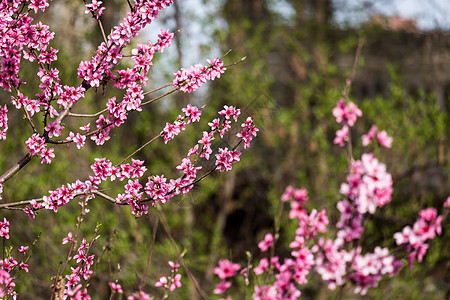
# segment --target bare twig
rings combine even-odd
[[[161,208],[160,206],[157,206],[157,210],[159,218],[168,236],[173,248],[177,254],[180,259],[180,261],[184,268],[186,273],[190,280],[194,285],[195,288],[199,294],[203,299],[208,299],[208,297],[206,293],[202,290],[197,280],[194,276],[191,271],[181,254],[173,237],[171,233],[170,228],[165,218]]]
[[[162,135],[158,135],[154,137],[139,148],[125,158],[118,164],[115,166],[118,166],[122,164],[130,158],[134,156],[137,152],[141,151],[141,150],[152,142],[154,141]]]
[[[152,240],[149,249],[146,264],[146,266],[142,275],[139,285],[139,289],[142,290],[143,290],[145,279],[147,276],[150,265],[152,255],[155,243],[158,226],[159,222],[157,217],[156,219],[152,229]]]

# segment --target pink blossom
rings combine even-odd
[[[393,138],[387,135],[386,131],[384,130],[379,132],[378,131],[377,137],[379,144],[387,148],[391,148],[393,140]]]
[[[336,136],[333,142],[334,144],[338,144],[341,147],[343,147],[348,140],[349,129],[348,126],[344,125],[343,128],[337,131],[336,132]]]
[[[221,280],[216,286],[214,290],[213,291],[214,294],[221,294],[225,293],[225,291],[231,287],[231,282],[223,280]]]
[[[235,162],[239,161],[240,159],[241,152],[240,152],[236,150],[230,150],[229,151],[227,147],[223,148],[219,148],[219,153],[215,155],[216,157],[216,163],[215,163],[220,172],[228,171],[232,169],[232,164]]]
[[[342,125],[347,125],[351,127],[353,126],[356,121],[357,117],[361,117],[362,113],[360,109],[352,102],[347,103],[342,99],[340,100],[339,100],[335,108],[333,108],[333,114],[336,118],[337,123],[342,123]]]
[[[254,272],[257,276],[263,274],[269,266],[269,263],[267,258],[263,258],[259,261],[259,265],[258,266],[254,268]]]
[[[41,160],[41,164],[45,163],[50,164],[52,159],[55,157],[54,150],[54,148],[46,149],[44,148],[40,155]]]
[[[62,242],[62,244],[66,244],[70,242],[72,242],[73,236],[72,237],[72,232],[69,232],[67,236],[67,237],[64,238]]]
[[[236,136],[241,138],[244,143],[244,149],[250,147],[250,143],[254,136],[255,137],[256,137],[259,130],[254,124],[252,117],[248,117],[245,122],[240,126],[244,128],[240,131],[240,132],[236,134]]]
[[[61,135],[61,130],[64,129],[64,126],[61,126],[61,121],[59,120],[54,121],[56,122],[49,122],[45,129],[48,133],[48,137],[51,138],[54,136],[57,137]]]
[[[229,260],[219,260],[218,265],[219,266],[214,268],[214,274],[218,275],[219,278],[223,280],[229,277],[233,277],[236,273],[241,267],[239,264],[230,262]]]
[[[6,140],[6,132],[8,128],[8,116],[7,114],[8,110],[6,104],[5,105],[3,108],[0,105],[0,139]]]
[[[376,125],[372,125],[368,133],[362,136],[362,142],[363,146],[366,146],[370,144],[370,143],[376,135],[377,131],[378,130]]]
[[[447,198],[445,202],[444,201],[443,207],[448,210],[449,208],[450,210],[450,196],[448,197]]]
[[[185,113],[186,117],[189,117],[189,121],[186,123],[189,124],[193,122],[201,120],[200,119],[201,111],[195,106],[190,105],[192,104],[188,104],[187,107],[182,109],[183,112]]]
[[[33,210],[34,209],[32,209],[28,206],[26,206],[23,210],[29,217],[31,219],[35,219],[35,214]]]
[[[175,275],[172,280],[170,284],[169,289],[171,292],[175,290],[176,288],[180,288],[182,286],[181,281],[181,274],[175,274]]]
[[[179,267],[181,266],[177,263],[172,262],[174,261],[169,261],[168,263],[171,267],[172,268],[172,272],[177,272]]]
[[[109,285],[114,292],[118,293],[123,294],[123,291],[121,285],[113,282],[108,282]]]
[[[80,149],[85,145],[86,136],[84,135],[79,134],[81,133],[77,133],[77,134],[73,139],[73,140],[76,144],[77,148]]]
[[[194,91],[200,87],[204,83],[208,80],[213,80],[221,76],[219,75],[227,69],[223,65],[223,63],[219,59],[215,59],[212,61],[208,60],[209,66],[205,67],[200,64],[197,64],[187,69],[182,69],[173,74],[176,77],[173,81],[173,87],[187,93]]]
[[[140,291],[136,293],[135,293],[127,298],[129,300],[149,300],[151,299],[150,295],[146,294],[144,291]]]
[[[155,284],[156,287],[163,287],[167,285],[168,284],[168,280],[167,277],[163,276],[164,277],[160,277],[160,278]]]
[[[263,252],[267,251],[273,244],[274,240],[274,238],[272,234],[271,233],[267,233],[262,241],[261,240],[258,244],[259,249]]]
[[[22,246],[17,250],[21,253],[25,253],[29,248],[29,246]]]
[[[293,197],[294,193],[294,187],[289,185],[290,186],[287,186],[284,193],[282,194],[281,199],[282,202],[285,202],[289,200]]]
[[[0,236],[5,238],[8,239],[10,238],[9,233],[9,227],[10,223],[9,222],[5,217],[3,222],[0,222]]]

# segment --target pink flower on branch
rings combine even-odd
[[[122,294],[123,294],[123,291],[121,285],[117,283],[112,282],[108,282],[108,284],[111,288],[111,290],[117,293]]]
[[[217,58],[211,61],[207,60],[209,65],[205,67],[200,64],[197,64],[186,69],[182,69],[173,74],[176,77],[173,81],[173,86],[174,88],[186,93],[189,93],[197,89],[204,83],[208,80],[213,80],[216,78],[220,78],[220,75],[225,72],[226,68],[223,66],[223,62]]]
[[[5,238],[8,239],[10,238],[9,233],[9,227],[10,223],[9,222],[5,217],[3,222],[0,222],[0,236]]]
[[[267,251],[269,248],[273,246],[274,238],[272,234],[271,233],[267,233],[262,241],[261,240],[258,244],[259,249],[263,252]]]
[[[102,1],[92,0],[92,2],[90,3],[86,3],[85,5],[87,9],[86,9],[85,13],[87,14],[90,12],[92,12],[96,19],[98,20],[101,15],[105,9],[105,7],[100,7],[102,3]]]
[[[214,268],[214,274],[216,274],[219,278],[223,280],[227,278],[232,277],[236,274],[237,271],[241,269],[241,265],[236,263],[233,263],[228,260],[219,260],[218,265],[219,266]]]
[[[335,108],[333,108],[332,112],[336,119],[337,123],[339,123],[343,125],[347,125],[351,127],[353,126],[357,119],[357,117],[361,117],[362,113],[360,109],[352,102],[347,103],[342,99],[340,100],[339,100]]]
[[[344,125],[343,128],[337,131],[336,132],[336,136],[333,142],[334,144],[338,144],[341,148],[342,147],[348,142],[349,128],[347,125]]]

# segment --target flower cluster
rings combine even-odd
[[[414,260],[417,257],[418,262],[422,262],[423,257],[428,249],[428,244],[424,243],[429,239],[433,239],[442,233],[441,224],[443,216],[437,214],[436,208],[427,208],[419,212],[419,219],[414,224],[412,228],[409,226],[404,227],[401,232],[394,233],[394,237],[397,245],[405,247],[408,252],[409,252],[408,259],[409,266],[412,268]]]
[[[23,270],[28,273],[29,271],[27,262],[29,258],[27,256],[27,252],[30,246],[21,246],[16,250],[23,255],[22,260],[17,261],[14,257],[9,254],[5,255],[3,259],[0,260],[0,298],[3,299],[10,299],[8,298],[16,299],[18,293],[14,289],[16,285],[14,281],[19,271]],[[9,221],[4,217],[4,221],[0,223],[0,237],[3,237],[5,239],[9,239]],[[11,248],[9,251],[12,251],[12,246]]]
[[[264,257],[259,260],[258,266],[253,269],[255,275],[260,276],[266,273],[271,265],[274,272],[273,280],[269,277],[270,284],[260,285],[256,285],[253,299],[296,299],[302,295],[297,285],[307,283],[306,278],[315,262],[313,254],[308,245],[319,232],[325,233],[328,220],[324,210],[318,212],[314,208],[309,215],[302,206],[308,199],[306,189],[296,189],[289,185],[281,199],[282,202],[292,200],[291,210],[290,215],[292,219],[297,219],[298,223],[295,238],[290,244],[291,252],[291,257],[285,258],[282,263],[277,255],[269,258]],[[226,260],[221,260],[218,267],[214,268],[214,273],[222,280],[215,287],[214,294],[224,294],[231,285],[227,278],[235,276],[237,271],[242,267],[238,264],[234,264]],[[257,244],[261,252],[266,252],[269,248],[274,246],[274,237],[270,232]]]
[[[5,217],[3,222],[0,222],[0,237],[5,237],[3,238],[8,239],[10,238],[9,233],[9,227],[10,223],[9,222]]]
[[[116,81],[121,80],[123,85],[124,78],[130,78],[128,82],[132,82],[132,76],[134,72],[128,72],[124,74],[119,73],[119,79],[115,78],[111,71],[118,61],[122,56],[120,53],[125,46],[130,43],[132,37],[137,36],[140,30],[155,20],[159,12],[166,7],[172,4],[172,0],[160,0],[144,1],[140,0],[135,2],[135,6],[132,12],[128,13],[123,22],[113,28],[111,34],[107,37],[107,41],[102,43],[98,48],[96,53],[90,61],[82,61],[78,69],[78,77],[84,79],[89,86],[98,87],[103,80],[107,77],[111,78]]]
[[[362,226],[363,214],[369,213],[374,214],[377,207],[381,207],[390,202],[393,190],[392,185],[392,177],[386,170],[386,166],[378,161],[371,153],[362,155],[361,160],[352,161],[347,178],[347,182],[341,185],[340,192],[347,198],[337,203],[337,207],[341,214],[337,227],[341,229],[338,233],[338,239],[343,243],[360,238],[361,234],[363,230]]]
[[[31,1],[25,2],[17,0],[2,2],[2,12],[0,15],[0,29],[2,40],[0,47],[0,87],[10,92],[13,87],[17,88],[23,81],[19,78],[20,64],[22,57],[31,61],[38,59],[45,63],[53,61],[56,51],[49,46],[49,42],[53,39],[54,33],[50,32],[48,26],[44,25],[40,22],[36,24],[31,24],[34,20],[30,15],[29,10],[34,10],[36,14],[38,10],[44,11],[49,5],[48,0]],[[28,3],[28,9],[25,7]]]
[[[54,148],[49,148],[48,150],[45,143],[45,139],[44,137],[40,137],[39,134],[35,133],[25,142],[27,148],[30,152],[30,154],[34,156],[39,154],[41,159],[41,164],[45,163],[50,164],[52,159],[55,157],[54,150]]]
[[[95,254],[89,255],[88,256],[91,245],[87,243],[85,238],[83,238],[81,243],[77,250],[77,253],[73,255],[72,259],[77,263],[77,267],[71,267],[71,273],[65,276],[66,281],[64,291],[64,295],[70,299],[90,299],[87,293],[87,289],[81,283],[82,279],[88,280],[93,273],[91,269],[92,265],[93,266]]]
[[[241,268],[241,265],[236,263],[232,263],[231,261],[227,260],[219,260],[218,265],[218,266],[214,268],[214,274],[215,274],[221,279],[221,283],[217,284],[215,290],[212,292],[215,294],[222,294],[231,286],[231,282],[230,282],[225,279],[234,277]]]
[[[105,9],[105,7],[101,7],[102,1],[92,0],[92,2],[90,3],[86,3],[85,5],[87,9],[86,9],[85,13],[87,14],[90,12],[92,13],[94,17],[98,20],[99,18],[102,14]]]
[[[223,62],[217,58],[211,61],[207,60],[209,66],[204,66],[200,64],[197,64],[186,69],[183,68],[172,75],[175,75],[175,79],[173,81],[173,86],[174,88],[187,93],[194,91],[200,87],[204,83],[208,80],[213,80],[216,78],[220,78],[221,74],[225,72],[226,68],[223,66]]]
[[[186,125],[188,125],[192,123],[200,120],[201,112],[197,107],[190,104],[188,104],[187,107],[182,109],[185,115],[179,115],[173,124],[167,122],[165,127],[161,133],[161,135],[164,139],[165,144],[166,143],[171,140],[181,132],[181,131],[186,129]]]
[[[8,128],[8,118],[7,114],[8,110],[6,104],[5,105],[3,108],[0,105],[0,139],[6,140],[6,132]]]
[[[338,144],[339,146],[343,147],[348,140],[349,131],[349,127],[351,127],[356,123],[357,117],[361,117],[362,113],[360,109],[352,102],[347,102],[341,98],[338,102],[335,108],[333,108],[332,112],[336,119],[337,123],[341,124],[343,128],[336,132],[336,136],[334,140],[334,144]]]
[[[329,239],[320,238],[318,242],[312,249],[316,254],[316,271],[321,275],[323,280],[327,283],[330,289],[334,289],[338,286],[342,286],[348,279],[355,287],[353,292],[365,295],[369,287],[376,287],[384,275],[394,276],[403,265],[402,263],[389,254],[389,250],[386,248],[375,247],[374,252],[362,255],[360,247],[347,251],[341,248],[339,244]]]
[[[166,289],[166,293],[168,291],[173,292],[176,288],[180,288],[182,286],[181,281],[181,274],[178,273],[178,268],[179,270],[180,265],[171,261],[167,262],[171,267],[171,275],[167,277],[165,276],[161,277],[155,284],[156,287],[163,287]]]

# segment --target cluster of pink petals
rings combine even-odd
[[[130,296],[128,296],[127,300],[148,300],[153,299],[148,294],[141,290],[141,291],[135,293]]]
[[[367,146],[375,137],[376,135],[379,144],[384,147],[389,148],[391,148],[393,140],[393,138],[389,136],[385,130],[381,131],[378,131],[377,125],[373,125],[370,129],[368,133],[362,136],[362,142],[363,146]]]
[[[17,299],[17,293],[14,289],[16,285],[14,281],[19,271],[23,270],[28,273],[29,271],[27,262],[28,258],[27,259],[25,255],[30,246],[21,246],[17,249],[19,253],[23,253],[22,261],[17,261],[14,257],[9,255],[0,260],[0,299]],[[0,237],[6,239],[10,239],[9,230],[9,221],[4,217],[4,221],[0,223]]]
[[[444,203],[443,207],[448,210],[449,208],[450,210],[450,196],[449,196]]]
[[[99,19],[105,9],[105,7],[101,7],[102,1],[92,0],[92,2],[90,3],[86,3],[85,5],[87,9],[86,9],[85,13],[87,14],[90,12],[94,15],[97,20]]]
[[[244,149],[250,147],[250,143],[254,136],[255,137],[256,137],[259,130],[254,124],[252,117],[248,117],[245,122],[241,125],[244,128],[235,136],[242,138],[242,140],[244,144]]]
[[[123,294],[123,291],[121,285],[117,283],[113,282],[108,282],[108,285],[112,288],[110,289],[116,293]]]
[[[345,195],[356,206],[356,210],[361,214],[369,213],[374,214],[377,207],[381,207],[390,202],[393,190],[392,185],[392,177],[386,170],[386,165],[377,160],[372,153],[364,153],[360,160],[352,162],[350,168],[347,178],[347,182],[342,184],[340,190],[341,194]]]
[[[236,150],[230,150],[226,147],[224,148],[219,148],[219,153],[215,155],[216,157],[216,163],[215,163],[217,167],[220,172],[230,171],[232,168],[232,164],[241,160],[240,159],[241,152],[240,152]]]
[[[342,147],[348,142],[349,128],[353,126],[356,122],[357,118],[362,116],[361,110],[352,102],[347,102],[341,98],[338,102],[335,108],[333,108],[332,112],[336,119],[337,123],[341,124],[343,128],[336,132],[336,136],[333,142],[338,145]]]
[[[264,238],[263,240],[258,243],[258,247],[262,253],[268,250],[273,245],[274,239],[273,235],[271,233],[267,233]]]
[[[186,125],[188,125],[192,123],[200,120],[201,112],[197,107],[190,104],[188,104],[187,107],[182,109],[185,115],[179,115],[174,123],[167,123],[162,132],[161,135],[164,139],[165,144],[166,143],[171,140],[176,136],[182,131],[186,129]]]
[[[82,279],[86,281],[89,280],[94,271],[90,269],[94,265],[94,260],[95,254],[89,255],[91,245],[87,243],[85,238],[83,238],[77,250],[77,253],[73,255],[72,260],[76,262],[77,266],[75,267],[71,267],[71,273],[65,276],[66,281],[65,283],[64,294],[70,299],[90,299],[90,297],[87,293],[87,289],[83,288]]]
[[[177,273],[180,266],[178,263],[175,263],[171,261],[168,262],[171,267],[171,276],[168,277],[164,276],[159,279],[155,284],[156,287],[163,287],[167,289],[171,292],[173,292],[176,288],[180,288],[182,286],[181,279],[181,274]]]
[[[362,113],[360,109],[352,102],[348,102],[348,104],[345,100],[341,99],[342,100],[339,100],[335,108],[333,108],[332,112],[336,119],[337,123],[339,123],[343,125],[347,125],[351,127],[356,123],[357,117],[361,117]]]
[[[9,225],[10,225],[9,221],[5,218],[4,218],[3,222],[0,222],[0,237],[5,237],[3,238],[8,239],[10,238],[9,233]]]
[[[8,110],[6,104],[5,105],[3,108],[0,105],[0,139],[6,140],[6,132],[8,128],[8,118],[7,114]]]
[[[404,246],[409,253],[408,259],[409,265],[412,268],[414,260],[417,257],[418,262],[422,262],[423,257],[428,249],[428,244],[424,243],[429,239],[433,239],[442,232],[441,224],[443,216],[437,214],[436,208],[427,208],[419,212],[419,218],[415,223],[412,228],[409,226],[404,227],[402,231],[394,234],[394,237],[397,245]]]
[[[56,51],[49,46],[49,42],[53,39],[54,33],[50,32],[48,26],[44,25],[40,22],[36,24],[31,24],[34,20],[30,15],[30,11],[24,7],[23,1],[16,0],[12,1],[2,1],[1,5],[0,24],[0,34],[2,37],[2,41],[0,45],[0,87],[10,92],[12,87],[17,87],[24,82],[19,78],[20,64],[22,57],[31,61],[39,59],[43,62],[47,63],[55,60],[55,55]],[[33,0],[28,2],[28,8],[36,12],[39,10],[44,11],[49,5],[48,0]]]
[[[215,274],[222,280],[216,286],[215,290],[212,292],[215,294],[222,294],[231,286],[231,282],[230,282],[225,279],[229,278],[234,277],[241,268],[241,265],[236,263],[232,263],[231,261],[227,260],[219,260],[218,265],[218,266],[214,268],[214,274]]]
[[[39,134],[35,133],[25,142],[26,145],[28,150],[29,150],[31,155],[40,155],[41,160],[41,164],[45,163],[50,164],[52,159],[55,157],[54,150],[54,148],[47,149],[45,142],[45,138],[44,137],[40,137]]]
[[[95,87],[99,86],[101,82],[106,76],[116,81],[120,80],[124,81],[123,77],[125,76],[129,78],[128,82],[136,81],[133,77],[137,72],[134,70],[128,74],[119,74],[119,78],[112,74],[111,70],[122,56],[120,52],[130,42],[133,37],[137,36],[140,30],[155,20],[159,12],[164,8],[172,4],[172,0],[153,0],[149,1],[137,0],[134,8],[132,12],[127,13],[127,17],[124,18],[122,23],[114,27],[108,36],[107,41],[102,43],[98,48],[96,53],[90,61],[85,61],[81,62],[78,71],[78,77],[84,79],[88,85]],[[150,66],[151,60],[144,60],[146,64]],[[98,14],[98,10],[95,12]]]
[[[348,280],[355,286],[354,292],[363,295],[367,293],[368,288],[377,287],[378,283],[384,275],[394,276],[403,265],[403,264],[392,256],[387,248],[376,247],[373,253],[367,253],[362,256],[360,247],[347,251],[341,248],[341,245],[329,239],[325,239],[321,237],[318,243],[312,248],[316,255],[316,270],[327,284],[330,289],[334,289],[338,286],[344,285]]]
[[[343,125],[342,129],[336,131],[336,136],[333,141],[333,143],[338,145],[341,147],[342,147],[348,142],[349,128],[347,125]]]
[[[7,298],[6,296],[10,297],[14,299],[17,297],[17,293],[13,290],[16,285],[14,281],[14,277],[12,276],[11,272],[14,268],[18,266],[18,262],[12,257],[11,257],[0,260],[0,295],[1,299]]]
[[[223,66],[223,62],[217,58],[211,61],[207,60],[209,66],[204,66],[200,64],[197,64],[186,69],[182,69],[173,74],[176,77],[173,81],[173,86],[174,88],[187,93],[194,91],[200,87],[204,83],[208,80],[213,80],[216,78],[220,78],[220,75],[225,72],[226,68]]]
[[[171,261],[168,262],[172,269],[171,272],[171,276],[166,277],[166,276],[161,277],[155,284],[156,287],[163,287],[172,292],[177,288],[179,288],[182,286],[181,279],[181,274],[177,273],[180,266],[178,263],[175,263]]]

